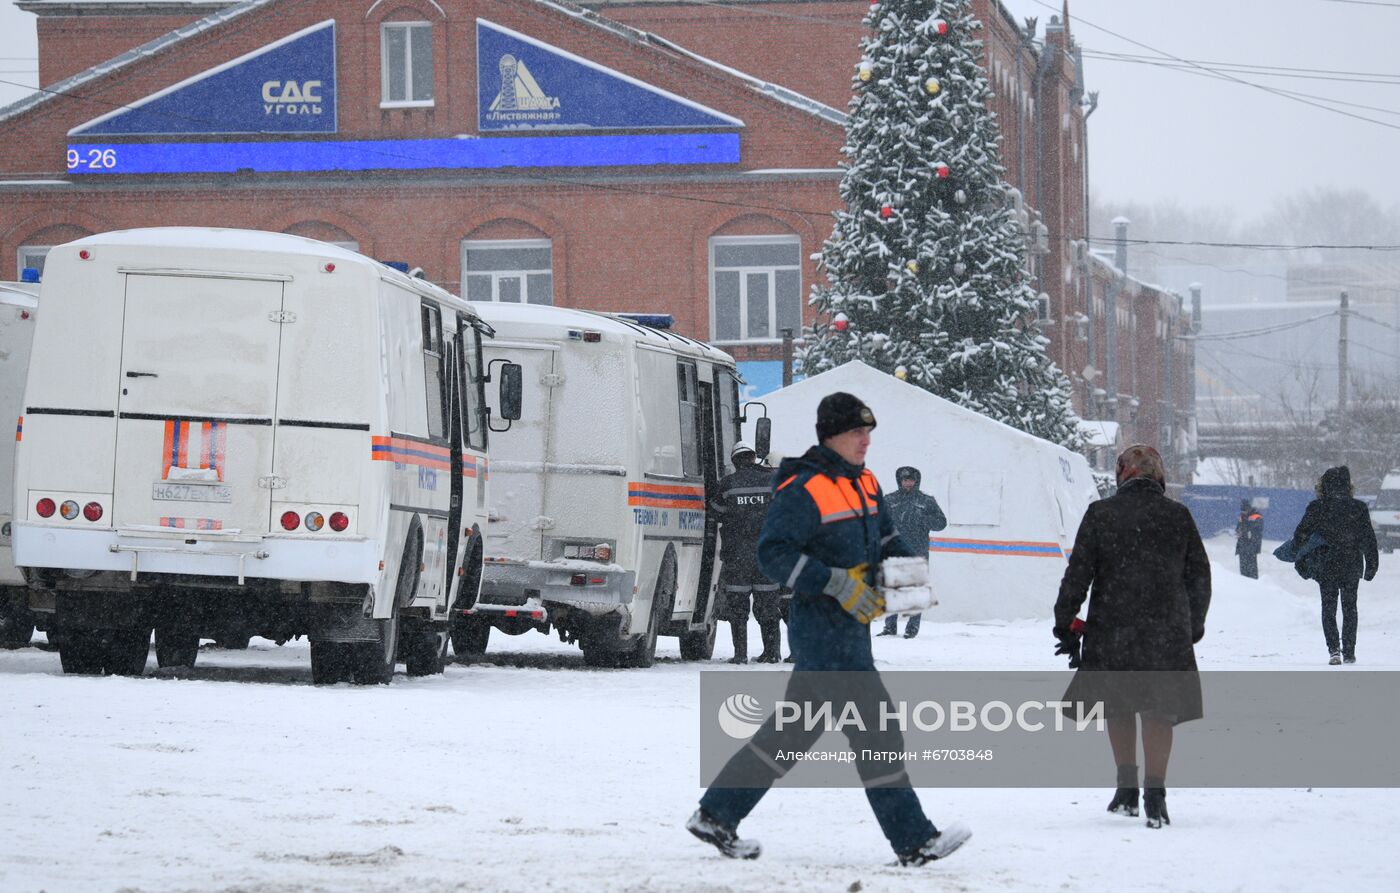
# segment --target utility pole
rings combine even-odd
[[[1347,465],[1347,444],[1349,433],[1348,416],[1348,333],[1349,301],[1348,292],[1342,290],[1340,298],[1339,320],[1338,365],[1338,424],[1341,464]]]

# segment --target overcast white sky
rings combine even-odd
[[[1086,58],[1086,86],[1100,92],[1100,107],[1090,120],[1091,186],[1101,199],[1151,201],[1172,196],[1187,205],[1223,205],[1246,215],[1260,212],[1277,198],[1303,188],[1330,185],[1367,189],[1384,205],[1400,204],[1400,178],[1394,171],[1400,152],[1400,60],[1396,60],[1396,41],[1400,34],[1400,0],[1071,0],[1071,31],[1085,50],[1155,56],[1157,51],[1187,60],[1374,74],[1389,83],[1370,84],[1323,79],[1339,75],[1306,74],[1286,77],[1234,74],[1241,80],[1374,108],[1340,106],[1341,110],[1382,123],[1364,122],[1234,82],[1146,64]],[[15,8],[14,0],[0,0],[0,81],[36,85],[34,17]],[[1002,0],[1018,20],[1034,14],[1042,27],[1061,7],[1059,0]],[[0,106],[24,96],[29,90],[0,82]]]

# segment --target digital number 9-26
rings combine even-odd
[[[67,153],[67,167],[68,171],[79,170],[95,170],[104,169],[109,170],[115,168],[117,163],[116,149],[81,149],[68,148]]]

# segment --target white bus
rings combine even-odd
[[[16,439],[10,439],[7,434],[0,438],[0,647],[11,648],[27,645],[33,636],[34,620],[28,609],[28,598],[22,577],[13,563],[10,545],[14,449],[18,436],[18,425],[37,308],[38,284],[25,282],[0,282],[0,421],[16,420]]]
[[[709,659],[714,644],[716,566],[713,531],[707,533],[706,492],[720,477],[739,430],[738,380],[733,358],[713,347],[621,316],[550,307],[481,302],[472,304],[497,333],[485,349],[488,365],[509,361],[524,368],[523,419],[493,437],[492,504],[481,598],[472,609],[454,612],[453,645],[459,656],[484,653],[492,628],[509,634],[556,629],[562,641],[579,643],[589,666],[650,666],[658,635],[678,636],[684,659]]]
[[[48,255],[16,457],[14,555],[30,586],[30,607],[43,615],[66,672],[140,674],[154,631],[159,666],[193,665],[201,638],[309,636],[314,682],[388,683],[400,658],[411,676],[442,672],[453,602],[473,603],[478,585],[487,502],[487,426],[480,347],[484,327],[469,305],[439,288],[350,251],[296,236],[224,229],[158,228],[101,234],[54,248]],[[508,416],[517,397],[504,392],[500,402]],[[518,369],[502,372],[503,383],[518,384]]]

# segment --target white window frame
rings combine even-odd
[[[426,27],[428,31],[428,43],[430,52],[432,45],[432,23],[425,21],[396,21],[381,23],[380,29],[381,77],[381,108],[421,108],[434,106],[436,91],[434,82],[434,98],[423,100],[412,99],[396,100],[388,97],[390,60],[387,44],[388,31],[401,29],[406,31],[405,45],[404,72],[406,93],[412,93],[412,65],[414,45],[413,27]]]
[[[551,239],[507,239],[503,240],[462,240],[460,249],[461,291],[464,298],[469,294],[467,280],[470,275],[491,277],[491,302],[500,302],[500,278],[512,277],[521,279],[521,304],[529,304],[528,279],[529,275],[547,274],[551,275],[551,299],[549,305],[534,305],[539,306],[553,306],[553,247]],[[548,249],[550,253],[550,267],[538,269],[500,270],[490,271],[471,271],[467,264],[467,249]]]
[[[740,314],[739,325],[740,335],[737,340],[727,339],[720,343],[776,343],[781,341],[781,327],[778,318],[777,305],[776,272],[794,270],[798,275],[798,303],[799,313],[798,330],[794,331],[794,337],[800,337],[803,279],[801,238],[796,235],[779,233],[770,235],[748,236],[716,236],[709,239],[709,317],[711,340],[717,342],[716,274],[721,271],[738,273],[740,281]],[[726,266],[721,268],[716,265],[716,248],[734,245],[752,245],[757,244],[792,244],[798,247],[797,264],[747,267]],[[748,275],[765,273],[768,280],[769,321],[775,334],[751,338],[748,333]]]
[[[26,255],[32,255],[36,253],[41,253],[45,257],[56,246],[52,245],[32,244],[18,246],[16,256],[17,263],[16,272],[16,278],[22,275],[22,271],[30,265],[26,263],[25,259]]]

